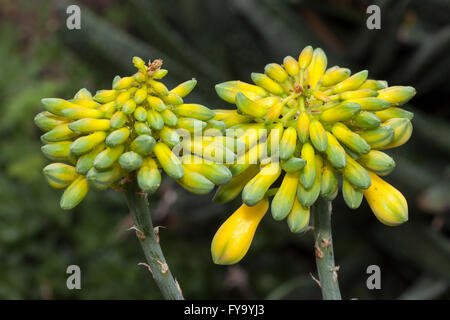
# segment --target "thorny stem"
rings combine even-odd
[[[178,284],[171,274],[160,246],[159,241],[152,224],[151,217],[148,204],[147,195],[141,193],[135,181],[132,181],[125,184],[125,192],[127,203],[135,224],[136,234],[140,242],[148,264],[147,266],[158,286],[162,294],[166,300],[182,300],[184,299]]]
[[[315,252],[317,269],[318,271],[323,300],[342,300],[339,287],[337,273],[340,268],[335,266],[331,227],[331,202],[319,197],[319,198],[313,206],[314,222]]]

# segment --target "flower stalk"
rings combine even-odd
[[[324,300],[342,300],[338,282],[337,272],[339,267],[335,266],[331,225],[331,202],[321,198],[319,198],[313,206],[314,228],[316,265],[317,266],[322,294]]]
[[[184,300],[182,293],[177,281],[173,277],[167,264],[151,221],[151,217],[146,193],[144,195],[135,181],[130,181],[125,186],[125,194],[128,206],[134,222],[137,236],[140,242],[147,261],[147,266],[159,288],[163,296],[167,300]]]

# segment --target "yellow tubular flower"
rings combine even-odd
[[[405,222],[408,220],[408,206],[405,197],[395,188],[375,174],[369,171],[372,182],[371,186],[366,190],[364,190],[364,196],[378,220],[389,226],[396,226]]]
[[[237,161],[229,167],[233,176],[229,186],[222,184],[214,200],[223,203],[235,198],[242,190],[242,199],[246,206],[251,206],[268,197],[273,197],[271,208],[273,218],[279,220],[286,219],[291,232],[297,232],[306,228],[309,222],[309,209],[319,197],[331,202],[339,193],[339,181],[343,181],[342,193],[347,206],[355,210],[360,205],[364,193],[376,215],[382,222],[393,225],[406,221],[406,204],[396,190],[390,199],[387,192],[374,191],[382,186],[385,191],[389,189],[377,175],[388,175],[395,168],[395,161],[381,150],[402,146],[411,136],[413,114],[401,107],[417,93],[414,88],[406,86],[388,87],[387,81],[370,79],[368,69],[353,73],[349,69],[337,66],[327,67],[328,61],[323,49],[307,46],[301,52],[297,60],[290,56],[285,57],[282,64],[268,63],[262,73],[255,72],[250,75],[254,85],[235,80],[216,85],[216,91],[223,100],[236,105],[236,110],[217,110],[213,119],[225,122],[227,131],[240,131],[235,140],[245,145],[241,153],[238,149]],[[268,175],[265,171],[269,164],[278,164],[276,171]],[[268,133],[260,134],[258,130],[266,129]]]
[[[213,260],[215,264],[227,265],[234,264],[240,261],[248,251],[259,223],[267,211],[269,206],[268,198],[264,198],[254,206],[250,207],[244,204],[227,219],[221,226],[216,233],[212,241],[211,250]]]
[[[195,193],[205,193],[211,191],[215,184],[226,184],[232,177],[228,168],[219,164],[215,166],[203,164],[196,165],[194,170],[188,169],[187,177],[180,159],[171,149],[180,145],[181,137],[179,132],[197,132],[204,138],[207,126],[225,129],[227,124],[220,119],[214,119],[215,112],[202,105],[193,103],[185,103],[183,99],[193,90],[197,83],[195,79],[189,80],[169,90],[160,80],[167,74],[167,70],[161,69],[162,60],[155,60],[146,64],[141,58],[133,57],[133,63],[138,70],[134,75],[114,78],[112,89],[100,90],[93,96],[87,89],[80,89],[72,99],[49,98],[41,99],[46,111],[39,113],[34,120],[37,126],[45,132],[41,137],[43,143],[42,152],[49,160],[57,162],[46,166],[43,171],[48,183],[55,188],[66,188],[60,203],[63,209],[71,209],[83,200],[90,189],[103,190],[109,187],[120,188],[120,181],[124,178],[137,180],[139,186],[143,192],[153,193],[158,189],[161,179],[161,169],[178,182],[184,188]],[[257,86],[238,82],[238,86],[248,95],[248,103],[254,103],[250,99],[267,97],[269,92]],[[226,159],[235,159],[234,151],[228,149],[201,144],[198,150],[202,154],[208,146],[210,153],[223,153]],[[237,115],[237,119],[226,120],[228,124],[249,122],[249,117]],[[232,90],[233,102],[237,92]],[[219,131],[218,139],[225,132]]]

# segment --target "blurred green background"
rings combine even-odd
[[[126,230],[132,225],[123,195],[114,191],[92,193],[73,211],[65,212],[58,207],[60,193],[47,186],[41,171],[47,162],[40,152],[39,130],[33,123],[33,116],[42,110],[40,99],[46,97],[70,98],[80,88],[85,87],[92,91],[110,87],[114,74],[127,75],[133,71],[130,57],[137,55],[147,59],[162,58],[169,72],[166,82],[170,86],[194,77],[200,82],[188,100],[217,108],[232,108],[215,95],[214,84],[235,78],[250,82],[250,71],[262,72],[265,63],[281,61],[287,55],[297,56],[305,45],[321,46],[327,53],[329,65],[349,66],[354,72],[368,68],[370,77],[389,80],[390,85],[413,85],[419,92],[407,107],[415,113],[413,137],[408,144],[392,152],[398,166],[387,180],[404,193],[410,205],[410,222],[394,228],[379,224],[365,202],[356,212],[348,209],[340,196],[335,200],[333,220],[336,262],[340,267],[339,278],[344,298],[375,299],[449,299],[450,270],[449,211],[450,167],[449,82],[450,62],[450,0],[353,1],[349,0],[222,0],[132,0],[128,1],[98,0],[76,2],[81,8],[81,30],[67,30],[66,25],[68,3],[60,1],[1,0],[0,8],[0,299],[148,299],[161,298],[149,272],[136,264],[145,260],[134,233]],[[162,247],[186,297],[197,299],[255,298],[288,299],[320,299],[320,290],[309,274],[316,275],[312,234],[292,235],[285,222],[276,222],[268,215],[260,225],[248,255],[239,265],[228,267],[214,265],[210,257],[210,241],[223,220],[239,206],[239,199],[226,206],[211,203],[212,195],[194,197],[169,179],[165,179],[158,193],[151,201],[155,224],[165,226],[160,232]],[[66,267],[73,264],[79,265],[82,272],[82,290],[66,289]],[[368,30],[366,8],[373,2],[381,7],[381,30]],[[381,267],[381,290],[368,290],[366,268],[373,263]]]

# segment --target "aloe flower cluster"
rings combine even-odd
[[[375,215],[382,223],[392,226],[405,222],[408,218],[408,210],[406,201],[402,194],[379,176],[386,176],[395,168],[395,162],[384,150],[400,146],[407,142],[412,132],[412,113],[399,107],[411,99],[417,93],[413,87],[403,86],[388,86],[386,81],[369,79],[367,69],[353,74],[348,68],[336,66],[327,69],[327,58],[322,49],[306,46],[297,59],[289,56],[284,59],[283,64],[271,63],[265,66],[264,73],[251,73],[253,84],[237,81],[229,81],[216,85],[217,94],[224,100],[236,105],[236,110],[216,110],[214,119],[223,121],[229,129],[241,130],[236,139],[245,144],[245,151],[230,168],[233,177],[229,184],[219,187],[214,199],[221,204],[236,198],[242,191],[243,204],[220,228],[213,239],[212,248],[213,260],[219,264],[232,264],[240,260],[248,250],[257,226],[269,207],[268,197],[273,196],[270,206],[273,218],[277,220],[287,219],[290,230],[295,233],[304,230],[309,224],[310,208],[320,196],[330,202],[337,196],[341,180],[343,198],[351,209],[359,208],[364,195]]]
[[[94,96],[86,89],[79,90],[72,99],[47,98],[41,100],[46,110],[38,114],[34,119],[37,126],[46,133],[40,137],[43,143],[42,152],[49,160],[54,161],[43,169],[46,179],[53,188],[66,188],[59,203],[63,209],[71,209],[82,201],[90,189],[103,190],[109,187],[120,187],[120,182],[136,178],[141,191],[151,194],[157,190],[161,181],[161,169],[186,189],[195,193],[206,193],[212,190],[216,184],[226,183],[232,178],[228,168],[219,163],[206,163],[201,159],[192,159],[192,155],[180,159],[172,150],[183,138],[195,132],[202,135],[205,130],[217,128],[219,134],[214,137],[216,141],[209,141],[208,147],[214,151],[222,150],[226,147],[220,144],[220,133],[225,124],[212,120],[215,113],[203,105],[184,103],[183,99],[196,87],[196,80],[189,80],[170,90],[160,81],[169,71],[161,68],[162,60],[156,60],[147,64],[141,58],[133,57],[133,63],[138,72],[131,76],[114,78],[111,89],[98,91]],[[198,150],[204,150],[202,144]]]

